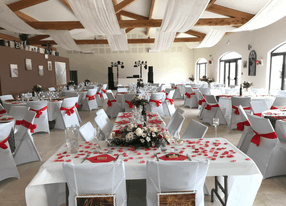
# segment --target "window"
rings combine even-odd
[[[270,78],[270,84],[269,86],[271,91],[276,90],[286,90],[286,64],[286,57],[285,59],[286,53],[286,44],[284,44],[271,52],[271,59]]]
[[[207,65],[207,60],[203,58],[202,58],[200,59],[199,59],[196,65],[196,80],[199,81],[202,77],[207,75],[206,71]]]
[[[221,84],[225,84],[227,86],[234,86],[239,84],[240,82],[238,78],[238,75],[240,71],[241,67],[241,55],[235,52],[230,52],[221,57],[220,62],[219,79],[219,81]]]

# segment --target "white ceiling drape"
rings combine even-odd
[[[124,50],[128,50],[127,36],[126,35],[125,30],[120,29],[120,27],[115,13],[114,6],[111,0],[68,0],[69,3],[74,13],[84,27],[86,29],[96,35],[106,35],[111,48],[113,51]]]
[[[207,34],[203,40],[199,45],[197,48],[211,47],[217,44],[222,38],[225,34],[227,32],[218,30],[212,28]]]
[[[199,0],[201,1],[193,0],[168,0],[161,27],[156,30],[155,42],[152,50],[166,50],[170,49],[175,38],[177,32],[185,32],[189,30],[193,27],[200,17],[206,8],[210,0]]]

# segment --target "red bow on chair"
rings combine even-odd
[[[96,94],[100,96],[100,99],[103,95],[101,93],[97,92]]]
[[[170,104],[173,105],[174,100],[172,99],[166,98],[166,100],[169,100]]]
[[[95,100],[95,95],[89,96],[91,95],[86,95],[86,99],[87,97],[89,101],[94,100]]]
[[[22,121],[21,125],[31,130],[29,131],[32,133],[34,133],[35,128],[36,130],[37,125],[36,124],[32,124],[32,123],[25,121],[27,120],[22,120]]]
[[[165,90],[161,90],[160,92],[165,92]]]
[[[273,106],[271,106],[270,110],[272,110],[279,109],[277,107]]]
[[[168,93],[166,93],[166,96],[168,96]]]
[[[1,114],[7,113],[5,109],[4,109],[0,111],[0,115]]]
[[[260,138],[263,137],[270,139],[276,139],[277,137],[277,136],[276,132],[269,133],[265,134],[259,134],[255,131],[253,129],[253,131],[255,134],[251,140],[251,142],[257,145],[257,147],[259,146],[260,142]]]
[[[125,100],[125,102],[130,106],[128,107],[132,109],[134,105],[129,101]]]
[[[254,115],[261,117],[262,113],[254,113]]]
[[[78,108],[79,108],[79,107],[78,103],[75,103],[75,107]]]
[[[244,126],[250,126],[250,124],[249,120],[246,121],[237,123],[237,130],[244,131]]]
[[[100,90],[104,93],[106,93],[106,89],[102,89]]]
[[[175,87],[172,86],[173,89],[177,89],[176,85]]]
[[[107,104],[110,108],[112,106],[112,102],[117,102],[117,100],[115,99],[113,100],[109,100],[108,99]]]
[[[198,100],[198,104],[201,105],[202,105],[203,102],[206,102],[206,100],[204,99],[200,100]]]
[[[47,106],[43,107],[42,109],[38,110],[31,109],[29,110],[33,111],[37,113],[35,117],[36,118],[38,118],[43,114],[41,113],[47,109]]]
[[[0,148],[5,150],[6,149],[9,147],[5,144],[8,140],[9,139],[9,135],[6,139],[1,142],[0,143]]]
[[[149,102],[153,102],[156,103],[157,108],[158,106],[159,108],[160,104],[162,104],[162,99],[156,100],[154,100],[150,99]]]
[[[185,96],[186,94],[187,98],[191,98],[191,95],[195,95],[195,93],[187,93],[186,91]]]
[[[23,120],[16,120],[16,124],[15,122],[16,125],[21,125]]]
[[[233,105],[232,104],[232,109],[235,109],[234,113],[237,115],[239,115],[240,114],[238,108],[239,107],[237,107]],[[243,107],[244,110],[251,110],[251,107]]]
[[[68,116],[72,116],[70,115],[74,113],[74,108],[76,106],[74,106],[70,108],[67,108],[61,107],[60,110],[65,111],[67,112],[65,112]]]
[[[206,104],[208,105],[204,108],[207,110],[211,110],[211,108],[215,107],[219,107],[219,104],[212,105]]]

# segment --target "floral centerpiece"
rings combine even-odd
[[[155,127],[147,128],[139,124],[140,125],[136,125],[130,124],[132,125],[127,125],[123,128],[119,130],[116,130],[115,135],[115,136],[111,142],[112,145],[121,146],[132,146],[136,148],[141,147],[149,148],[154,146],[159,147],[160,145],[164,145],[168,143],[168,138],[170,137],[166,134],[160,133],[162,132]]]
[[[194,77],[193,74],[190,78],[189,76],[189,80],[193,82],[194,81]]]
[[[244,81],[242,85],[244,89],[245,87],[247,92],[249,87],[250,88],[252,85],[253,87],[253,82],[250,82]]]
[[[141,96],[140,95],[136,95],[132,98],[131,102],[133,106],[134,105],[136,108],[140,108],[140,106],[142,107],[142,111],[141,113],[144,119],[145,120],[146,120],[146,116],[145,105],[150,103],[149,102],[149,101],[145,99]]]
[[[68,91],[70,86],[74,86],[75,84],[73,80],[70,80],[67,85],[67,86]]]
[[[144,86],[143,79],[139,78],[141,79],[137,79],[137,88],[143,88]]]
[[[33,92],[32,92],[34,96],[34,93],[38,93],[43,91],[43,89],[41,85],[35,85],[33,88]]]
[[[84,80],[85,87],[86,85],[88,85],[86,84],[91,82],[89,78],[88,78]]]

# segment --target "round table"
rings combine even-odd
[[[282,109],[277,109],[275,110],[268,110],[263,112],[261,116],[265,118],[269,119],[274,129],[276,128],[276,122],[277,120],[281,120],[285,121],[286,119],[286,110]]]

